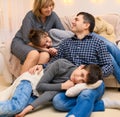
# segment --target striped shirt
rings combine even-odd
[[[102,40],[98,39],[98,37],[94,35],[93,34],[92,32],[91,34],[90,34],[86,36],[81,40],[79,39],[75,36],[69,39],[64,40],[60,45],[58,52],[58,53],[59,54],[50,61],[53,61],[57,59],[62,58],[66,59],[70,61],[74,64],[78,66],[82,64],[95,64],[99,65],[102,69],[103,75],[103,77],[105,77],[113,73],[113,68],[112,59],[109,52],[108,53],[107,48],[105,44]]]

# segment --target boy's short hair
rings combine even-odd
[[[87,83],[88,84],[92,84],[98,81],[99,80],[103,80],[102,77],[102,71],[100,67],[98,66],[100,65],[92,64],[88,64],[90,65],[86,65],[85,64],[84,69],[88,71],[87,80],[86,84]]]
[[[93,15],[86,12],[79,12],[77,15],[77,16],[82,15],[83,15],[84,22],[88,22],[90,24],[89,28],[89,32],[93,32],[95,25],[95,19]]]

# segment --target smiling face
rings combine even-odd
[[[84,21],[83,15],[79,15],[75,17],[72,22],[72,26],[71,30],[75,33],[81,33],[85,31],[86,29],[87,31],[89,27],[89,23]]]
[[[41,14],[45,17],[51,15],[53,9],[53,5],[51,4],[49,5],[47,5],[42,8],[41,9]]]
[[[79,12],[72,22],[72,30],[76,35],[79,34],[77,35],[85,33],[83,34],[90,34],[88,33],[93,32],[95,25],[95,20],[94,16],[86,12]]]
[[[52,0],[34,0],[34,4],[33,9],[32,11],[37,18],[39,20],[42,16],[42,18],[46,18],[47,16],[51,15],[52,12],[54,8],[54,1]]]
[[[46,35],[41,36],[40,43],[40,47],[44,48],[48,48],[52,46],[52,41],[50,37],[46,34]]]

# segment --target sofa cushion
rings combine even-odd
[[[97,16],[96,18],[95,16],[95,25],[94,32],[104,37],[109,40],[109,41],[114,42],[116,37],[115,35],[114,28],[111,24],[106,21],[101,17]]]
[[[108,14],[104,15],[101,15],[102,18],[109,23],[114,27],[114,30],[116,37],[115,41],[116,40],[120,40],[120,15],[118,14]]]

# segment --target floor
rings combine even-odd
[[[24,117],[41,117],[39,116],[45,117],[49,117],[47,116],[52,117],[66,117],[64,116],[68,113],[55,111],[51,104],[49,104],[47,105],[42,107],[38,110],[34,112],[30,113]],[[116,117],[120,117],[120,110],[114,109],[107,109],[103,112],[93,112],[91,116],[92,117],[114,117],[112,116]],[[118,89],[106,89],[106,91],[104,95],[105,98],[106,96],[111,98],[112,99],[119,99],[120,101],[120,91],[119,93]],[[7,84],[4,80],[4,79],[0,74],[0,91],[3,90],[9,86],[9,84]]]

